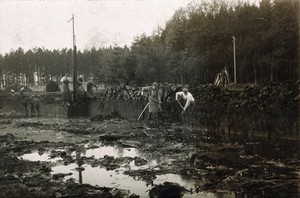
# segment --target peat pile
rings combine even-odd
[[[113,100],[117,100],[128,101],[126,100],[135,101],[147,101],[147,97],[141,94],[141,87],[131,86],[109,86],[102,90],[95,93],[98,99],[108,101]],[[178,90],[179,92],[183,86],[184,85],[166,84],[160,84],[159,87],[162,97],[162,101],[168,101],[172,100],[173,95],[175,100],[175,94]]]
[[[218,136],[225,132],[229,134],[236,133],[241,133],[245,135],[257,135],[285,137],[299,137],[299,100],[300,102],[299,88],[300,82],[295,82],[272,83],[264,84],[257,84],[249,86],[242,85],[237,88],[233,86],[224,89],[220,87],[212,85],[197,85],[193,86],[172,84],[160,84],[159,89],[162,96],[163,122],[174,123],[182,123],[190,127],[195,127],[203,129]],[[96,92],[94,99],[100,103],[90,108],[101,109],[93,114],[109,115],[113,112],[117,112],[125,118],[133,118],[137,119],[144,106],[147,104],[148,98],[141,94],[141,87],[129,86],[112,86]],[[16,110],[25,110],[35,106],[35,104],[56,103],[60,103],[61,95],[53,95],[38,96],[39,93],[27,94],[17,94],[13,96],[10,93],[2,94],[0,102],[1,109],[10,107]],[[194,108],[189,108],[186,114],[182,116],[181,113],[182,109],[175,100],[175,95],[177,91],[181,91],[182,87],[188,87],[196,101]],[[185,101],[180,101],[183,106]]]
[[[299,94],[299,81],[295,82],[272,83],[264,84],[259,84],[248,86],[243,86],[238,89],[229,88],[225,89],[212,85],[203,85],[193,86],[169,84],[161,84],[159,87],[162,97],[162,106],[164,113],[164,120],[176,122],[183,120],[186,125],[201,127],[205,127],[207,131],[218,134],[224,132],[233,133],[242,133],[246,135],[257,133],[269,136],[280,136],[299,137],[299,125],[298,120],[300,95]],[[105,101],[132,101],[147,104],[147,97],[141,94],[141,87],[119,86],[109,87],[97,93],[98,100]],[[188,87],[190,92],[192,93],[196,101],[196,105],[187,112],[184,116],[180,116],[181,109],[175,100],[175,92],[181,91],[182,87]],[[180,102],[184,105],[184,100]]]
[[[29,92],[33,91],[28,87],[23,85],[21,85],[17,83],[13,83],[11,84],[10,84],[4,87],[3,91],[9,93],[13,90],[15,92],[21,91],[25,92]]]
[[[229,134],[233,131],[235,132],[240,132],[246,135],[258,132],[268,136],[299,136],[299,125],[298,121],[299,107],[299,81],[297,82],[274,83],[266,84],[260,84],[253,86],[247,86],[241,91],[237,91],[226,89],[222,89],[218,87],[207,86],[194,88],[192,91],[196,98],[197,104],[191,116],[199,118],[200,123],[207,126],[208,131],[212,131],[223,132],[225,129]]]

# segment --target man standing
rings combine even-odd
[[[96,98],[94,94],[94,92],[97,88],[97,85],[95,84],[91,81],[88,81],[86,87],[87,85],[87,97],[88,99],[92,99]]]
[[[83,82],[84,80],[82,75],[81,74],[78,78],[77,93],[79,101],[80,100],[85,100],[86,98],[86,93],[85,89],[83,85]]]
[[[33,95],[31,96],[30,97],[30,107],[31,117],[35,117],[33,116],[39,117],[40,115],[40,99],[41,99],[39,95]]]
[[[62,84],[63,82],[62,89],[63,95],[62,97],[63,101],[63,105],[66,106],[70,106],[71,97],[71,93],[69,87],[69,83],[72,81],[70,81],[68,73],[67,73],[62,77],[61,82]]]
[[[89,94],[93,94],[94,93],[94,89],[97,89],[97,85],[95,84],[91,81],[90,80],[87,84],[87,93]]]
[[[189,104],[194,104],[195,100],[191,93],[187,91],[189,90],[187,88],[183,88],[182,91],[176,92],[175,99],[175,100],[179,102],[178,99],[179,96],[183,98],[183,100],[187,101],[186,102],[184,107],[183,108],[182,114],[183,114],[187,111],[185,110],[191,105]]]
[[[158,116],[156,116],[157,118],[162,111],[161,104],[161,93],[160,93],[158,88],[158,84],[159,83],[155,82],[151,85],[153,86],[142,87],[142,94],[143,96],[143,92],[146,91],[148,92],[149,108],[149,115],[148,119],[153,119],[152,114],[156,114]]]

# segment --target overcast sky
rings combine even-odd
[[[43,47],[47,49],[53,49],[72,48],[72,23],[67,23],[74,13],[75,19],[75,30],[77,47],[80,50],[88,49],[92,47],[107,47],[115,44],[122,47],[126,45],[130,46],[135,37],[139,36],[144,33],[147,35],[151,35],[153,31],[159,26],[164,27],[166,22],[171,18],[175,11],[181,7],[186,7],[191,0],[97,0],[89,1],[85,0],[43,1],[38,0],[18,1],[0,0],[0,53],[3,54],[20,47],[26,50],[36,47]]]

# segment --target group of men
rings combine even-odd
[[[91,96],[93,93],[95,88],[96,90],[97,88],[97,87],[93,82],[89,81],[87,84],[87,89],[84,88],[83,83],[84,79],[82,75],[80,75],[77,80],[77,90],[76,88],[78,98],[81,99],[86,98],[86,96]],[[63,96],[62,97],[64,106],[70,106],[70,102],[72,101],[72,95],[68,84],[72,82],[69,77],[69,75],[67,72],[61,79]]]
[[[160,117],[162,112],[161,104],[162,102],[162,96],[160,91],[159,90],[158,84],[159,83],[155,82],[150,86],[142,87],[142,94],[143,96],[145,92],[147,92],[146,96],[148,97],[149,103],[147,104],[149,107],[149,114],[148,119],[153,119],[155,115],[155,117]],[[195,104],[195,100],[193,96],[188,90],[185,86],[181,91],[176,92],[175,97],[175,99],[178,103],[182,109],[182,110],[181,114],[185,114],[186,111],[188,107],[192,104],[194,105]],[[181,97],[185,102],[184,106],[181,104],[179,100]]]
[[[146,96],[148,97],[149,103],[147,104],[149,108],[149,114],[148,119],[151,119],[161,117],[162,110],[161,106],[162,100],[162,95],[159,89],[159,85],[157,82],[153,82],[151,86],[142,87],[142,95],[147,92]],[[188,90],[185,86],[181,91],[176,92],[175,97],[175,99],[178,103],[182,109],[182,114],[186,114],[185,113],[187,109],[190,105],[195,103],[195,100],[193,96]],[[70,106],[70,102],[72,98],[71,92],[69,86],[70,81],[69,76],[67,72],[61,79],[63,96],[63,105],[68,106]],[[80,75],[77,80],[78,81],[77,88],[77,93],[79,98],[86,94],[85,88],[84,88],[83,84],[83,80],[84,80],[82,75]],[[87,93],[92,93],[94,87],[98,88],[97,87],[94,83],[88,81],[87,86]],[[179,100],[181,97],[185,102],[184,106],[181,104]]]
[[[11,95],[13,98],[12,97],[13,102],[17,102],[17,103],[21,104],[21,109],[25,112],[25,116],[35,117],[39,117],[41,113],[40,110],[40,102],[41,98],[40,95],[25,95],[26,89],[24,86],[22,86],[19,91],[20,94],[17,98],[15,95],[16,91],[13,89],[10,90]]]

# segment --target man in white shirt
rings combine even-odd
[[[189,90],[187,88],[183,88],[182,91],[178,92],[176,92],[175,99],[177,102],[178,100],[178,98],[181,97],[186,101],[185,105],[184,105],[182,113],[186,112],[186,109],[192,104],[194,104],[195,100],[191,93],[187,91]]]
[[[69,88],[69,83],[71,83],[71,79],[70,81],[69,76],[67,72],[62,78],[61,81],[62,84],[63,82],[62,89],[63,95],[62,93],[63,105],[66,106],[70,106],[71,99],[72,95],[71,97],[71,92]]]

